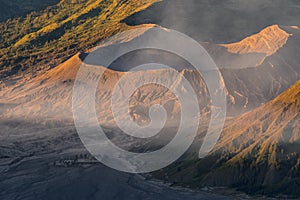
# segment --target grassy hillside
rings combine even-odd
[[[44,10],[30,13],[26,16],[8,20],[0,24],[0,78],[11,75],[30,68],[34,73],[38,69],[56,66],[60,63],[76,53],[93,47],[102,40],[117,32],[129,28],[124,24],[120,23],[121,20],[134,13],[150,6],[155,0],[147,0],[143,1],[135,0],[65,0],[61,0],[58,4],[48,7]]]
[[[300,139],[300,81],[295,85],[270,102],[264,105],[259,108],[233,120],[226,125],[219,141],[209,156],[201,160],[196,158],[189,161],[180,162],[165,170],[157,173],[158,177],[166,177],[172,182],[182,185],[189,185],[193,187],[200,188],[206,186],[225,186],[238,188],[253,194],[265,194],[270,195],[283,194],[300,197],[299,186],[300,188],[300,151],[299,147]]]

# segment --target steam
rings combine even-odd
[[[216,1],[206,0],[165,0],[155,4],[151,7],[125,20],[128,24],[132,25],[150,23],[154,23],[169,28],[174,29],[186,34],[199,41],[206,41],[216,43],[230,43],[238,41],[273,24],[286,25],[291,26],[300,24],[300,2],[289,0],[253,0],[249,1],[241,0],[220,0]]]

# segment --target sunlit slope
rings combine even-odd
[[[286,193],[290,195],[299,195],[298,185],[300,178],[299,170],[300,164],[300,80],[296,84],[273,100],[251,112],[247,113],[240,117],[228,121],[217,144],[209,156],[199,161],[194,161],[192,165],[188,162],[182,164],[180,172],[174,172],[174,169],[169,171],[171,180],[196,187],[211,186],[231,186],[239,188],[251,193],[260,193],[267,194]]]
[[[72,93],[74,84],[79,67],[83,65],[85,53],[78,53],[60,65],[46,72],[32,78],[30,74],[22,76],[15,84],[3,84],[0,101],[3,105],[4,110],[1,115],[10,118],[20,118],[44,120],[72,120]],[[154,85],[146,85],[136,91],[132,91],[133,94],[130,106],[131,115],[137,122],[146,123],[149,118],[148,112],[150,107],[155,104],[160,104],[164,106],[172,119],[180,116],[180,107],[175,96],[165,87]],[[97,92],[96,97],[96,108],[99,115],[99,120],[106,124],[112,124],[113,118],[110,109],[112,91],[120,79],[125,73],[108,69],[99,80]],[[199,105],[203,110],[209,103],[209,95],[204,82],[200,75],[192,70],[181,70],[179,73],[186,77],[191,83],[200,99],[202,100]],[[174,80],[173,71],[166,69],[160,69],[156,70],[149,70],[137,71],[126,73],[129,78],[136,79],[136,77],[155,77],[169,82],[172,87],[180,86],[182,81],[180,77]],[[127,35],[123,38],[118,38],[118,42],[125,42],[140,36],[153,27],[154,25],[140,26],[139,31],[134,32],[129,36]],[[101,66],[91,66],[85,63],[88,66],[97,71],[105,71]]]
[[[244,67],[232,69],[228,68],[221,70],[230,94],[234,94],[235,99],[244,98],[246,108],[248,103],[253,104],[260,105],[260,103],[265,103],[274,98],[293,85],[296,81],[300,79],[299,57],[297,53],[300,51],[300,33],[298,29],[294,27],[290,27],[280,26],[280,32],[285,32],[289,34],[289,36],[285,43],[281,46],[281,43],[272,42],[273,45],[279,47],[273,54],[260,57],[261,60],[254,66],[243,68]],[[265,46],[263,44],[261,49],[255,46],[252,46],[255,51],[263,51]],[[268,29],[272,30],[272,26],[265,29],[261,32],[267,32]],[[263,36],[265,37],[272,38],[273,33],[269,36]],[[240,48],[245,48],[242,46],[236,45]],[[249,54],[243,54],[241,56],[246,56]],[[239,66],[243,66],[243,62]],[[257,35],[253,36],[257,38]]]
[[[215,149],[214,155],[229,159],[212,173],[208,175],[204,178],[204,182],[211,184],[234,184],[245,183],[253,186],[269,187],[274,186],[274,190],[290,193],[298,193],[294,190],[300,177],[298,171],[300,162],[300,151],[299,147],[300,141],[300,81],[298,83],[276,98],[272,101],[256,110],[245,115],[237,119],[225,128],[223,135],[218,145]],[[225,179],[218,178],[221,174]],[[285,188],[289,185],[289,189]]]
[[[10,116],[22,116],[30,113],[31,117],[41,116],[55,118],[72,118],[71,105],[71,95],[75,78],[79,67],[83,61],[85,53],[78,53],[60,65],[42,73],[25,73],[21,76],[11,77],[9,81],[0,82],[1,90],[0,103]],[[298,30],[286,30],[292,33],[285,45],[272,55],[263,57],[264,61],[257,66],[253,67],[237,69],[220,69],[225,81],[227,89],[227,104],[228,116],[238,115],[257,107],[275,97],[292,85],[299,77],[298,73],[300,69],[297,66],[298,57],[293,54],[299,48],[297,41],[300,41]],[[207,102],[209,95],[205,83],[199,74],[193,70],[182,68],[182,66],[177,66],[182,74],[191,81],[198,96],[202,108],[207,107],[207,112],[209,109]],[[149,104],[143,108],[143,95],[149,96],[149,99],[145,98],[145,102],[159,102],[159,98],[163,97],[165,102],[168,98],[175,99],[165,94],[167,91],[161,87],[155,94],[155,98],[150,98],[151,94],[155,87],[143,88],[143,93],[136,101],[138,106],[134,108],[140,112],[135,116],[146,121]],[[109,70],[105,77],[101,78],[108,80],[108,84],[102,85],[103,96],[99,95],[99,99],[105,96],[106,102],[98,105],[106,109],[109,104],[109,99],[112,88],[124,73],[119,71]],[[156,25],[142,25],[135,31],[123,38],[117,38],[118,42],[125,42],[135,39]],[[229,55],[238,57],[252,55],[248,54],[243,55],[230,53],[224,48],[217,45],[205,46],[213,56],[221,55],[225,52]],[[144,73],[164,79],[169,79],[168,75],[164,74],[164,70],[154,70],[144,71]],[[132,57],[121,60],[115,68],[122,70],[125,64],[123,61],[128,65]],[[168,108],[177,115],[179,111],[178,105],[173,102],[167,103],[172,106]],[[144,54],[143,56],[135,55],[133,59],[146,59]],[[173,57],[168,57],[166,53],[164,59],[168,61],[173,61]],[[170,64],[173,66],[183,64],[179,61]],[[108,116],[106,112],[101,112],[104,116]],[[221,64],[222,59],[216,61]],[[112,44],[117,41],[109,41]],[[12,109],[15,105],[16,109]],[[105,121],[106,117],[102,119]]]
[[[251,36],[248,37],[239,42],[235,43],[228,44],[222,45],[227,48],[229,52],[241,54],[254,53],[262,53],[267,55],[271,55],[273,54],[284,45],[285,45],[290,35],[282,29],[277,25],[273,25],[266,28],[260,32]]]
[[[72,95],[73,87],[79,67],[82,65],[81,54],[77,54],[61,65],[36,78],[30,79],[25,78],[16,85],[3,88],[1,100],[5,108],[1,115],[9,118],[24,118],[34,120],[65,120],[72,121]],[[156,85],[147,85],[140,88],[136,91],[132,91],[132,95],[129,109],[132,116],[138,123],[147,123],[149,120],[149,110],[152,105],[159,104],[165,106],[170,118],[180,117],[180,106],[177,101],[177,99],[171,91],[164,87]],[[97,113],[99,118],[99,121],[107,125],[113,125],[113,117],[110,108],[113,89],[120,79],[126,73],[110,70],[103,71],[105,69],[99,66],[94,67],[98,67],[97,72],[104,72],[103,76],[99,80],[97,92],[95,100]],[[176,87],[181,85],[181,78],[174,80],[173,72],[167,69],[161,69],[157,70],[153,70],[130,72],[125,75],[132,79],[140,77],[148,78],[155,77],[165,81],[169,79],[169,84]],[[199,106],[203,109],[209,104],[209,95],[204,82],[199,74],[189,70],[183,70],[180,73],[190,80],[200,99],[202,99]],[[13,104],[10,108],[9,104]]]
[[[37,69],[53,67],[56,66],[73,55],[80,51],[88,50],[96,45],[101,41],[122,30],[129,29],[126,25],[119,22],[126,17],[151,5],[155,0],[147,0],[143,1],[133,0],[126,1],[116,0],[90,0],[86,1],[76,0],[63,0],[56,5],[49,7],[42,11],[29,13],[26,17],[13,19],[0,23],[0,70],[2,70],[0,75],[2,78],[8,75],[13,75],[29,68],[35,73]]]
[[[274,144],[295,143],[295,144],[300,142],[299,122],[300,106],[300,80],[298,83],[280,95],[270,102],[251,112],[247,113],[235,120],[224,129],[224,133],[215,149],[215,153],[227,151],[233,153],[238,152],[240,156],[245,156],[252,151],[242,150],[245,148],[253,149],[255,145],[259,145],[261,147],[265,147]],[[266,150],[266,147],[261,150]]]

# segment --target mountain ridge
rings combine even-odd
[[[261,66],[252,67],[248,69],[240,68],[242,69],[220,69],[226,84],[228,92],[227,96],[229,113],[234,116],[238,115],[250,110],[271,99],[287,88],[292,85],[294,80],[297,80],[297,71],[292,75],[288,72],[298,68],[293,68],[280,60],[280,63],[273,67],[270,66],[270,62],[274,63],[278,62],[278,58],[282,59],[280,51],[288,50],[290,47],[294,48],[294,45],[287,45],[278,50],[276,53],[266,58]],[[53,88],[56,94],[51,94],[54,96],[61,95],[65,105],[69,105],[71,88],[74,82],[78,70],[84,59],[85,53],[78,53],[59,66],[34,76],[29,73],[17,78],[15,83],[12,84],[3,82],[1,85],[2,101],[7,98],[6,102],[10,101],[15,102],[23,101],[24,97],[18,100],[17,99],[19,93],[30,99],[29,96],[36,96],[33,91],[41,91],[48,92],[45,96],[49,96],[50,88]],[[209,96],[204,83],[201,77],[191,70],[186,70],[186,75],[192,77],[197,92],[202,91],[201,98],[206,99],[204,96]],[[160,27],[155,25],[142,25],[138,28],[139,32],[133,32],[130,37],[119,38],[115,41],[110,41],[108,45],[117,42],[126,42],[135,38],[151,29],[153,27]],[[220,53],[224,52],[224,49],[217,49],[212,56],[217,57]],[[121,76],[122,72],[111,70],[112,78],[117,74],[117,76]],[[128,61],[130,66],[131,59],[123,60],[121,64]],[[61,91],[57,91],[56,87],[62,87]],[[145,55],[142,56],[142,61],[146,59]],[[51,86],[46,85],[52,80]],[[168,62],[173,59],[172,56],[169,60],[167,57]],[[56,104],[55,100],[50,104]],[[288,42],[293,39],[292,35]],[[61,103],[60,104],[63,111],[64,109]],[[63,88],[66,85],[69,89]],[[222,62],[222,59],[216,62]],[[28,108],[31,108],[27,102]],[[214,46],[211,48],[215,48],[218,46]],[[112,83],[116,83],[115,79]],[[273,87],[273,91],[269,89]],[[208,49],[209,53],[212,50]],[[41,104],[44,101],[40,100]],[[197,79],[199,83],[195,82]],[[67,97],[68,101],[64,98]],[[180,61],[176,64],[180,64]]]
[[[183,162],[179,165],[181,170],[175,174],[174,171],[178,168],[178,164],[163,171],[170,177],[168,181],[175,182],[180,185],[188,185],[197,188],[207,186],[222,186],[238,188],[250,194],[264,194],[268,195],[285,194],[299,196],[299,189],[298,191],[300,176],[298,170],[300,166],[300,152],[298,147],[300,143],[300,81],[297,81],[294,85],[274,99],[258,108],[234,119],[228,120],[218,142],[209,156],[199,161],[190,157],[191,161]],[[193,165],[189,164],[194,161]],[[157,175],[162,176],[159,172]]]
[[[273,25],[264,29],[258,33],[250,36],[244,39],[239,42],[228,44],[222,44],[222,46],[226,47],[229,52],[238,54],[257,53],[263,53],[267,55],[265,56],[269,56],[273,54],[277,51],[283,46],[285,45],[288,39],[291,35],[285,31],[278,25]]]

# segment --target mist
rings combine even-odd
[[[275,24],[290,26],[296,25],[300,25],[300,2],[292,0],[277,0],[273,1],[269,0],[265,0],[261,1],[257,0],[246,1],[240,0],[167,0],[159,2],[147,9],[131,16],[124,20],[124,22],[130,25],[134,25],[148,23],[153,23],[182,32],[190,36],[199,41],[203,42],[207,41],[215,43],[229,43],[238,41],[261,30],[266,27]]]

